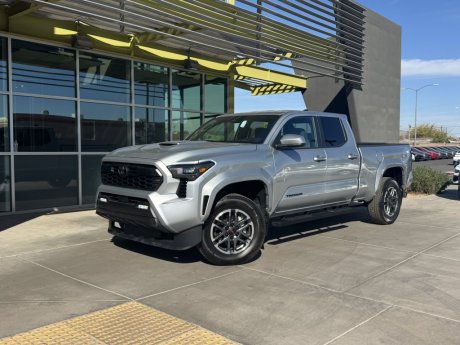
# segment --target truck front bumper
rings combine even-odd
[[[99,193],[96,205],[96,213],[101,216],[109,220],[108,232],[116,236],[150,245],[168,249],[179,250],[185,250],[195,246],[201,242],[202,232],[202,226],[196,226],[177,233],[173,233],[162,225],[152,214],[148,200],[134,197],[123,196],[107,193]]]

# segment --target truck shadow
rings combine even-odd
[[[266,245],[277,245],[303,238],[309,237],[315,235],[348,228],[347,222],[356,221],[360,221],[366,223],[370,223],[370,219],[367,210],[363,208],[364,209],[353,209],[345,210],[339,213],[326,216],[323,214],[315,218],[313,217],[308,221],[288,226],[278,227],[270,226],[268,230],[265,242]]]
[[[191,263],[196,262],[203,261],[203,259],[198,252],[197,248],[193,248],[183,251],[179,251],[163,249],[164,248],[155,247],[132,241],[117,237],[113,237],[112,241],[117,247],[140,254],[161,260],[183,264]]]
[[[289,226],[277,227],[269,226],[265,240],[265,245],[280,245],[284,243],[311,236],[348,228],[347,222],[355,221],[370,222],[367,210],[363,209],[353,209],[345,210],[339,213],[330,215],[325,218],[324,213],[321,217],[313,218],[309,221]],[[113,237],[112,242],[119,248],[161,260],[182,264],[198,262],[206,262],[195,247],[184,251],[179,251],[169,250],[151,246],[117,237]],[[262,255],[259,253],[252,261],[255,261]]]

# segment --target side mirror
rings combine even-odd
[[[301,147],[305,145],[306,141],[304,137],[300,135],[294,134],[287,134],[282,137],[281,136],[280,142],[277,146],[277,148],[278,148]]]

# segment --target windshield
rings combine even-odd
[[[263,142],[272,128],[279,118],[279,115],[254,115],[240,116],[237,115],[233,116],[227,116],[216,118],[206,123],[189,136],[186,140],[195,141],[227,142],[250,143],[259,144]]]

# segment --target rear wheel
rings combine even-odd
[[[237,194],[229,194],[218,201],[214,210],[205,225],[202,240],[198,248],[200,252],[209,262],[219,265],[227,265],[240,264],[248,261],[254,258],[260,250],[264,242],[266,231],[266,226],[264,216],[258,205],[248,198]]]
[[[384,225],[394,223],[398,216],[400,211],[402,199],[402,195],[400,187],[394,179],[389,177],[384,177],[381,181],[377,192],[373,200],[369,203],[368,208],[369,214],[373,222]]]

